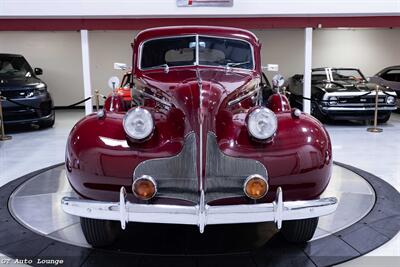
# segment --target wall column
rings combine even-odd
[[[82,30],[80,31],[81,35],[82,59],[83,74],[84,90],[84,98],[86,98],[92,96],[91,80],[90,71],[90,66],[89,49],[88,30]],[[87,115],[93,112],[93,108],[92,99],[91,99],[85,102],[85,111],[86,115]]]
[[[312,42],[313,28],[309,27],[305,29],[305,43],[304,64],[304,78],[303,93],[303,97],[310,99],[311,97],[311,82],[312,60]],[[311,101],[304,99],[303,100],[303,111],[309,114],[311,113]]]

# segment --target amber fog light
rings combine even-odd
[[[252,175],[248,177],[247,177],[244,184],[244,191],[246,195],[247,196],[252,199],[259,199],[265,196],[268,190],[268,184],[265,178],[260,175]]]
[[[136,197],[142,200],[148,200],[152,198],[156,195],[157,191],[157,187],[154,179],[148,175],[144,175],[134,180],[132,187],[133,192]]]

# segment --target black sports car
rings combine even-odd
[[[5,125],[14,124],[37,124],[43,127],[49,127],[53,126],[55,118],[52,99],[47,89],[47,85],[40,79],[36,76],[42,74],[42,69],[36,67],[34,71],[22,55],[8,54],[0,54],[0,94],[13,102],[2,100],[3,113]]]
[[[380,71],[374,76],[370,78],[370,82],[373,82],[379,84],[379,85],[389,87],[393,89],[397,94],[397,95],[399,99],[400,95],[400,65],[396,65],[398,66],[394,66],[388,67]],[[397,105],[397,108],[400,108],[400,102],[398,98]]]
[[[327,119],[344,120],[372,120],[374,117],[376,86],[381,90],[378,95],[378,123],[384,123],[388,121],[393,110],[396,110],[396,93],[392,89],[368,82],[359,69],[351,68],[317,68],[312,70],[312,76],[311,99],[312,99],[311,112],[313,116],[322,121]],[[289,79],[287,91],[292,106],[302,108],[303,98],[303,75],[297,74]]]

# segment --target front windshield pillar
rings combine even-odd
[[[194,65],[197,66],[199,65],[199,35],[197,35],[195,36],[196,40],[195,55],[195,60]]]

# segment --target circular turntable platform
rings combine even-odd
[[[31,265],[35,265],[35,258],[65,259],[63,266],[107,266],[111,265],[150,266],[203,266],[215,265],[252,266],[259,265],[284,266],[295,265],[326,266],[346,261],[364,254],[385,243],[400,230],[400,195],[396,190],[379,178],[363,171],[340,163],[336,163],[331,181],[323,195],[328,196],[336,196],[339,200],[339,205],[335,213],[320,218],[317,230],[312,240],[305,244],[289,244],[277,233],[272,223],[207,226],[204,234],[199,234],[197,227],[191,226],[131,223],[113,246],[106,249],[92,249],[85,239],[80,226],[79,218],[64,213],[59,205],[62,197],[75,195],[66,179],[63,165],[54,166],[22,177],[0,188],[0,252],[15,258],[33,258]]]

